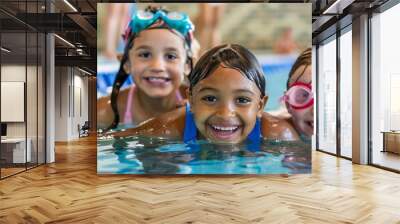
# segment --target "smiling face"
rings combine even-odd
[[[252,130],[255,124],[257,116],[261,118],[267,97],[261,98],[261,93],[255,84],[244,76],[236,69],[228,68],[220,66],[206,78],[200,81],[194,86],[190,97],[191,109],[194,115],[194,119],[197,127],[202,137],[214,142],[221,143],[238,143],[244,141]]]
[[[188,68],[186,62],[186,54],[184,46],[184,40],[176,34],[167,29],[150,29],[142,31],[135,39],[133,47],[129,53],[129,63],[127,63],[129,73],[133,75],[134,81],[137,87],[147,95],[151,97],[165,97],[172,94],[178,89]]]
[[[286,106],[288,110],[288,111],[292,116],[292,120],[295,127],[298,131],[307,136],[310,137],[312,136],[314,129],[314,121],[313,106],[308,107],[303,109],[296,109],[286,102]],[[293,74],[289,81],[289,86],[290,86],[295,82],[311,83],[312,81],[311,68],[312,70],[311,65],[307,65],[306,69],[304,71],[305,65],[303,65],[298,67]]]

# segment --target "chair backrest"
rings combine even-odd
[[[82,129],[89,129],[90,127],[90,125],[89,121],[85,121],[84,126],[83,124]]]

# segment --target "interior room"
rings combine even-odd
[[[99,69],[97,56],[98,32],[102,27],[98,25],[98,5],[104,3],[124,3],[133,1],[88,0],[1,0],[0,5],[0,113],[1,133],[0,156],[0,223],[113,223],[117,222],[126,223],[400,223],[400,193],[400,102],[396,97],[400,92],[400,68],[396,53],[400,51],[398,24],[400,20],[400,3],[396,0],[297,0],[289,1],[269,0],[264,3],[309,4],[311,9],[312,87],[314,102],[314,132],[311,143],[312,169],[311,174],[270,175],[98,175],[97,170],[98,135],[97,120],[97,101],[101,94],[110,94],[113,81],[99,77],[104,73],[115,70],[115,64]],[[258,7],[252,7],[256,11],[246,13],[239,10],[229,14],[230,20],[222,30],[223,35],[235,35],[242,19],[252,20]],[[276,39],[249,43],[249,45],[265,44],[267,51],[275,51],[272,41],[279,39],[277,34]],[[306,42],[303,34],[294,32],[292,36],[299,46]],[[270,25],[271,32],[282,32],[285,30]],[[173,10],[185,10],[186,5],[182,4]],[[206,32],[205,36],[211,38],[213,32]],[[293,53],[296,57],[301,51],[296,49]],[[243,33],[237,37],[247,39]],[[254,24],[256,30],[262,28]]]

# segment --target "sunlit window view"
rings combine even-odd
[[[340,36],[332,36],[320,44],[318,48],[318,86],[318,126],[318,149],[330,153],[337,154],[339,149],[339,156],[352,159],[352,81],[353,77],[352,72],[352,35],[351,24],[342,30]],[[340,117],[340,122],[339,129],[337,129],[337,117]],[[339,103],[340,111],[337,111],[337,101],[339,97]],[[341,77],[337,81],[337,72]],[[337,85],[341,91],[337,94]],[[339,45],[339,52],[337,50],[337,45]],[[336,59],[339,53],[339,61]],[[337,62],[340,66],[338,71]],[[338,130],[340,134],[338,137]],[[336,146],[340,143],[339,147]]]
[[[352,31],[350,25],[345,32],[340,38],[340,129],[340,154],[345,157],[352,158]]]
[[[318,97],[318,148],[324,151],[336,154],[336,98],[337,94],[336,87],[336,40],[331,38],[328,42],[323,44],[319,46],[318,51],[318,87],[319,90]]]
[[[400,46],[398,42],[400,34],[397,30],[392,28],[397,26],[397,22],[400,21],[400,5],[397,5],[392,8],[382,13],[374,15],[371,20],[372,24],[372,79],[371,83],[372,89],[371,110],[372,130],[372,163],[393,169],[400,170],[400,102],[399,98],[400,94],[400,65],[397,59],[398,52],[400,51]]]

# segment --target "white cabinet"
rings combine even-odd
[[[30,138],[27,138],[26,143],[27,143],[26,152],[25,149],[25,138],[8,138],[6,139],[2,139],[1,141],[2,147],[12,148],[12,163],[20,163],[31,162],[31,159],[32,155],[31,150],[32,142]],[[27,159],[26,161],[24,160]]]

